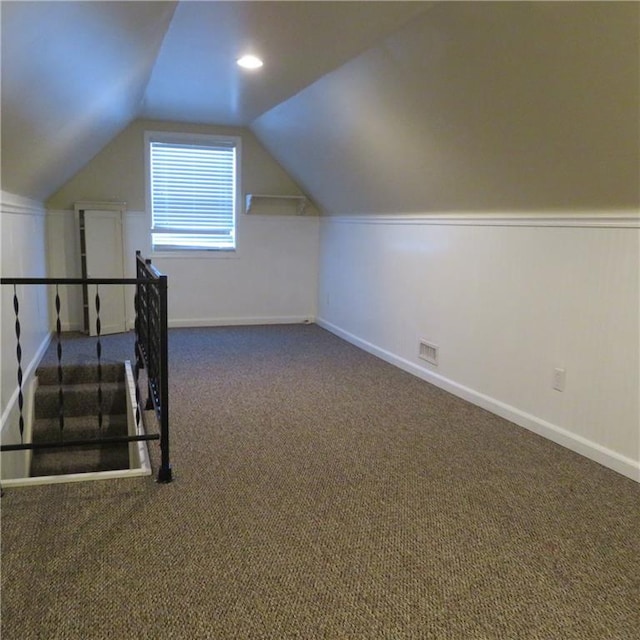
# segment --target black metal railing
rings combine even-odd
[[[0,278],[0,285],[12,286],[15,321],[19,425],[20,443],[0,446],[0,451],[13,451],[82,446],[102,444],[160,440],[161,460],[157,478],[159,482],[167,483],[173,481],[169,455],[169,418],[167,312],[167,276],[159,273],[151,263],[136,252],[136,278]],[[139,382],[140,370],[145,369],[147,374],[148,394],[146,408],[154,410],[161,432],[142,435],[108,437],[102,436],[102,367],[101,304],[100,285],[135,285],[135,360],[136,426],[139,427],[141,418]],[[59,440],[43,442],[24,442],[24,408],[20,303],[18,287],[37,285],[55,286],[55,324],[58,383],[59,389],[58,396]],[[97,437],[79,440],[70,440],[64,438],[64,421],[63,348],[60,314],[60,285],[96,286],[95,307],[96,313],[95,318],[97,369],[97,401],[98,433]]]
[[[160,428],[161,465],[158,477],[159,482],[170,482],[172,478],[169,460],[169,429],[168,350],[167,297],[167,276],[160,273],[152,264],[150,259],[144,259],[139,251],[136,251],[136,264],[137,282],[135,301],[136,319],[135,323],[136,345],[136,380],[141,366],[146,368],[149,393],[146,408],[154,409]]]

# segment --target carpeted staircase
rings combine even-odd
[[[67,365],[63,369],[64,429],[61,434],[59,423],[59,396],[58,371],[56,366],[42,366],[37,371],[39,385],[35,394],[33,442],[65,441],[127,435],[125,364],[102,364],[102,409],[103,415],[102,430],[98,426],[98,386],[96,365]],[[129,468],[128,444],[97,444],[34,450],[31,468],[31,476],[39,476],[94,472]]]

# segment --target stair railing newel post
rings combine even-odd
[[[64,401],[63,378],[62,355],[61,328],[60,312],[61,306],[59,292],[59,285],[56,283],[55,309],[56,311],[56,337],[57,369],[58,391],[58,414],[60,435],[62,439],[64,435]]]
[[[161,436],[160,440],[161,454],[161,465],[158,476],[158,482],[168,483],[172,481],[172,472],[170,464],[169,447],[169,413],[168,362],[168,338],[167,275],[161,275],[158,282],[159,286],[159,293],[160,351],[159,355],[160,367],[161,426]]]

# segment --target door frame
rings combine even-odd
[[[125,248],[124,225],[125,224],[124,215],[126,211],[126,202],[83,201],[74,203],[75,212],[80,239],[80,255],[81,277],[84,279],[88,278],[87,271],[86,239],[85,232],[85,216],[88,212],[95,211],[112,211],[120,214],[121,222],[122,266],[122,272],[124,277],[126,265],[124,252]],[[89,314],[89,294],[88,287],[85,283],[82,288],[83,329],[87,334],[91,333]],[[128,328],[128,322],[126,316],[126,296],[124,304],[125,319],[124,317],[125,328]]]

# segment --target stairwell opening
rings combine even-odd
[[[60,410],[58,368],[54,366],[40,366],[36,373],[37,380],[27,435],[27,442],[38,442],[86,440],[87,444],[80,446],[62,446],[51,449],[37,449],[24,451],[24,468],[29,469],[29,477],[2,479],[2,488],[130,477],[149,476],[152,470],[146,441],[123,443],[95,444],[90,441],[98,434],[102,437],[144,435],[143,411],[138,424],[136,420],[136,394],[131,362],[127,361],[102,365],[98,384],[96,366],[78,364],[66,365],[63,369],[64,424],[61,435],[59,416]],[[96,410],[98,403],[101,409],[101,419]]]

